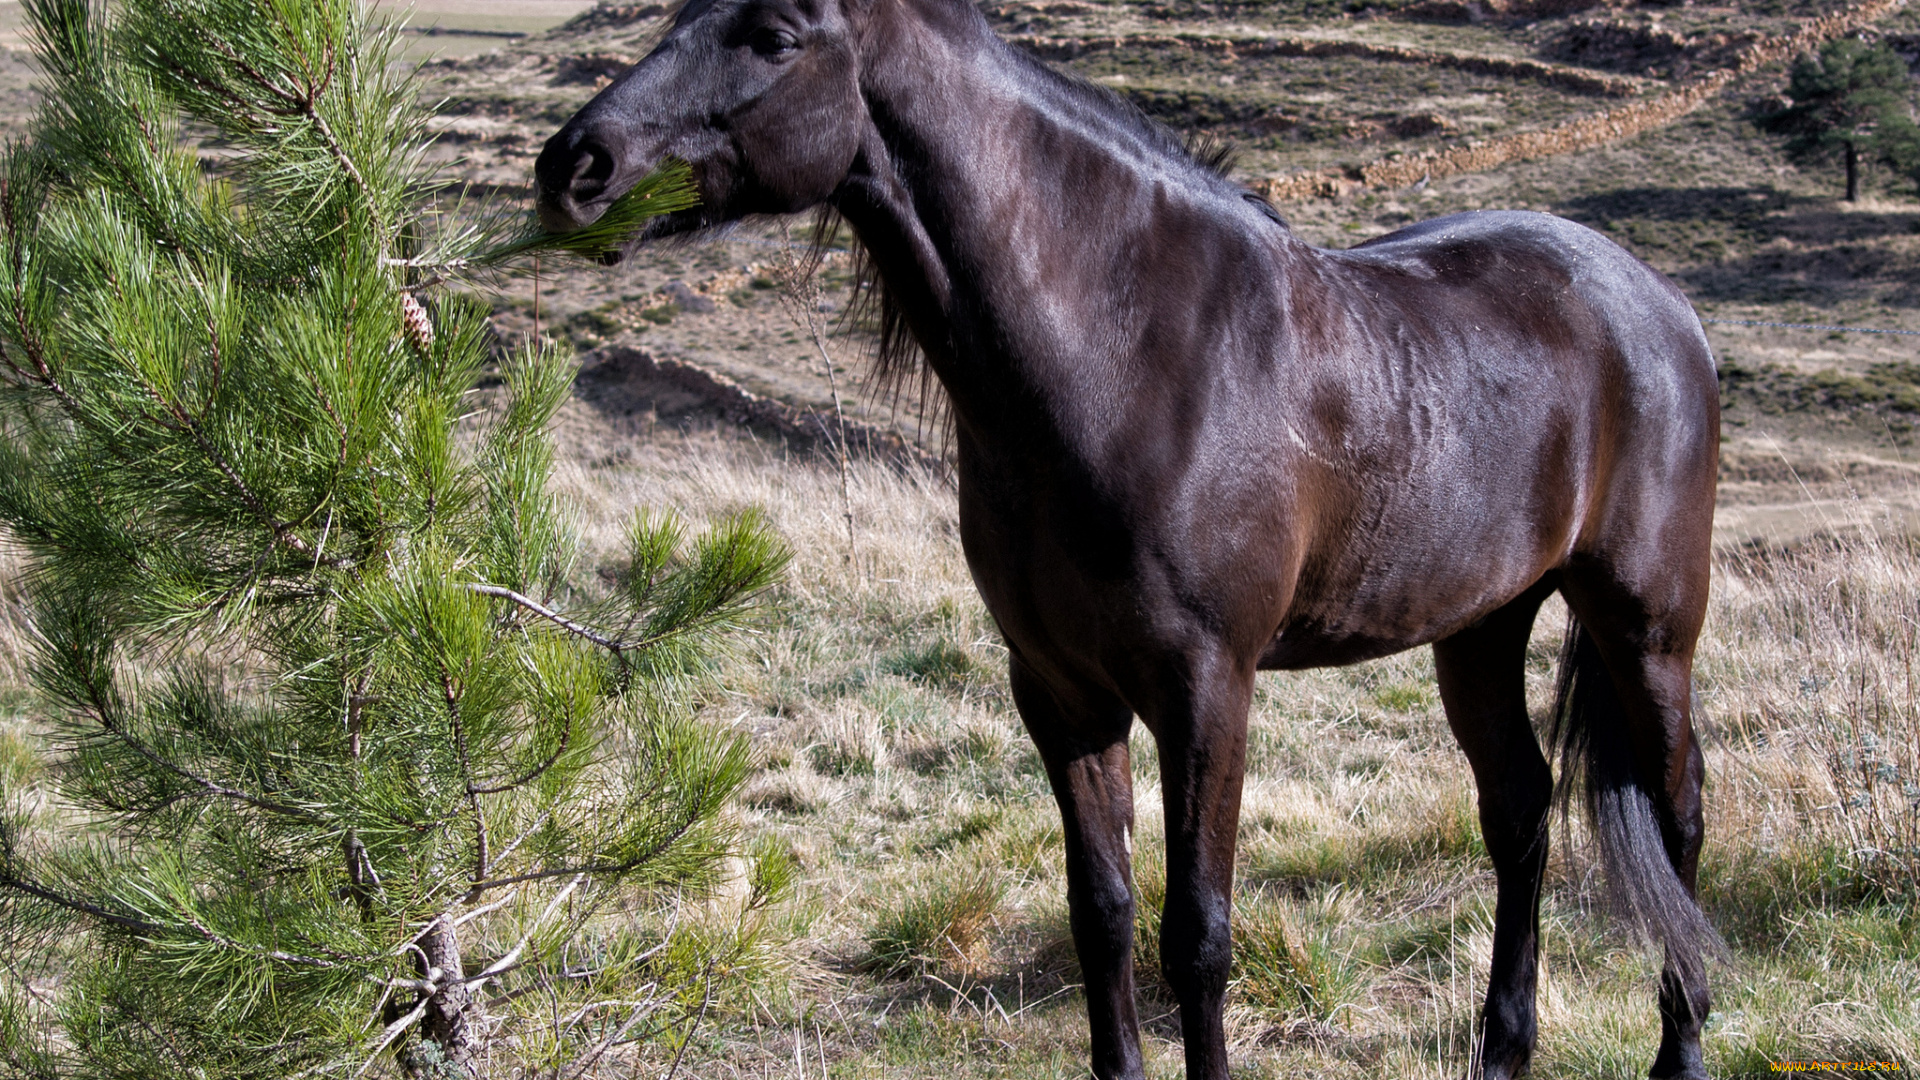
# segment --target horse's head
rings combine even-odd
[[[551,232],[571,231],[597,220],[607,206],[668,157],[689,162],[701,200],[699,207],[653,220],[646,237],[668,235],[757,214],[790,214],[825,202],[848,175],[868,123],[859,88],[856,23],[870,0],[689,0],[655,50],[597,95],[548,140],[535,165],[539,218]]]

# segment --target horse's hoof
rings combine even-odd
[[[1675,1063],[1656,1061],[1648,1075],[1651,1080],[1710,1080],[1709,1074],[1697,1050],[1690,1056],[1691,1060],[1685,1060]]]
[[[1530,1074],[1530,1061],[1526,1056],[1516,1059],[1510,1058],[1502,1060],[1488,1061],[1483,1060],[1478,1069],[1471,1073],[1474,1080],[1520,1080]]]

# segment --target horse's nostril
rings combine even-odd
[[[575,164],[571,185],[577,196],[583,188],[603,189],[615,170],[612,155],[599,146],[582,147]]]
[[[535,164],[538,209],[541,220],[549,230],[559,232],[571,231],[592,221],[605,208],[597,206],[615,182],[619,156],[614,148],[578,129],[564,129],[547,142]]]

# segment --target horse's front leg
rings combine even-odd
[[[1128,741],[1132,712],[1109,694],[1095,690],[1051,686],[1040,679],[1015,655],[1009,669],[1014,700],[1041,755],[1062,814],[1071,928],[1082,971],[1089,1018],[1093,1075],[1101,1080],[1139,1080],[1143,1077],[1134,994],[1132,943],[1135,917],[1130,866],[1132,799]]]
[[[1160,934],[1164,974],[1179,1004],[1188,1080],[1227,1080],[1228,1066],[1223,1013],[1231,959],[1231,898],[1238,820],[1245,764],[1247,720],[1255,674],[1252,663],[1239,664],[1220,656],[1193,660],[1158,680],[1159,698],[1143,708],[1143,718],[1155,735],[1160,755],[1167,836],[1167,889]]]

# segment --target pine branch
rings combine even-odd
[[[619,656],[633,648],[634,644],[620,641],[566,617],[527,596],[509,588],[481,583],[466,583],[462,587],[474,593],[508,600],[574,635],[590,642]]]
[[[173,1058],[177,1066],[184,1071],[192,1071],[192,1065],[171,1039],[161,1032],[155,1030],[145,1018],[136,1013],[134,1019],[149,1036],[162,1044]]]
[[[574,875],[604,876],[624,874],[644,864],[649,858],[641,858],[619,863],[602,863],[525,872],[517,875],[475,883],[471,889],[477,894],[496,888]]]
[[[692,831],[699,822],[690,820],[681,824],[663,837],[656,840],[648,849],[620,862],[610,862],[529,872],[504,878],[475,883],[469,895],[476,897],[489,889],[570,875],[597,876],[618,876],[627,874],[653,861]]]
[[[269,530],[276,540],[303,556],[313,556],[317,563],[321,558],[312,546],[292,532],[293,524],[279,521],[233,466],[224,454],[207,438],[198,421],[180,404],[169,399],[143,380],[143,385],[156,401],[174,417],[175,421],[208,460],[227,480],[243,503]]]
[[[506,859],[550,820],[553,813],[552,809],[547,809],[538,814],[527,826],[520,835],[511,842],[496,855],[496,863]]]
[[[684,161],[669,158],[615,201],[594,223],[570,233],[550,233],[533,218],[522,215],[509,223],[497,220],[444,239],[450,246],[435,254],[382,261],[386,265],[428,272],[425,282],[402,287],[404,291],[415,291],[447,282],[465,280],[483,272],[520,269],[543,254],[563,254],[590,261],[601,261],[635,242],[652,218],[687,210],[699,205],[699,197],[692,185],[691,167]]]
[[[102,906],[74,898],[19,877],[7,869],[0,872],[0,886],[31,896],[66,910],[81,914],[119,928],[142,934],[158,934],[166,930],[162,925],[110,910]]]
[[[299,117],[307,121],[318,135],[321,146],[332,158],[364,199],[376,236],[387,236],[385,216],[380,210],[375,193],[318,108],[318,102],[333,79],[336,45],[330,38],[326,44],[326,64],[321,76],[300,90],[287,89],[265,74],[224,40],[216,35],[208,37],[207,44],[260,90],[281,103],[279,110],[264,106],[269,114],[285,118]],[[201,76],[170,56],[163,56],[162,61],[171,73],[209,94],[225,100],[238,112],[249,116],[256,105],[226,86]],[[289,30],[276,9],[276,18],[283,30]],[[296,56],[302,56],[295,46],[289,50]]]
[[[379,1059],[388,1046],[419,1023],[426,1013],[433,999],[431,994],[423,994],[413,1010],[384,1027],[378,1039],[364,1052],[365,1060],[353,1074],[354,1078],[364,1075]]]
[[[102,727],[138,756],[158,768],[199,788],[201,794],[238,801],[262,810],[315,822],[324,820],[308,809],[272,800],[204,777],[168,760],[147,746],[112,718],[112,705],[104,700],[99,689],[90,682],[86,685],[90,695],[87,711]]]
[[[449,718],[468,807],[475,823],[476,851],[472,880],[477,883],[485,878],[490,868],[488,849],[488,834],[486,817],[474,781],[467,736],[461,712],[459,698],[451,675],[443,665],[440,674],[443,698]],[[471,903],[479,897],[478,884],[468,893],[467,902]]]
[[[0,180],[0,227],[4,227],[9,244],[12,266],[9,314],[18,340],[25,352],[33,374],[23,371],[0,341],[0,359],[17,378],[38,383],[48,390],[77,421],[86,422],[86,413],[54,374],[46,360],[44,346],[34,328],[25,293],[25,268],[22,264],[24,249],[16,212],[14,180],[10,177]]]
[[[737,553],[746,564],[739,568],[723,565],[700,568],[706,572],[691,583],[695,590],[682,598],[665,617],[652,620],[653,631],[631,639],[617,637],[574,620],[511,588],[483,583],[464,583],[462,587],[475,593],[505,599],[572,634],[606,650],[624,662],[629,654],[642,652],[672,640],[691,636],[726,621],[734,607],[760,589],[784,566],[787,556],[777,545],[766,551],[738,551],[750,526],[743,522],[707,553],[711,560],[722,561]],[[645,591],[650,595],[655,585],[651,573]]]
[[[525,933],[511,949],[480,972],[463,980],[477,993],[481,991],[487,981],[513,967],[540,927],[544,926],[558,908],[586,879],[586,875],[582,873],[574,876],[571,881],[552,897],[539,917],[530,923]]]
[[[559,742],[552,754],[523,775],[509,781],[494,785],[468,785],[468,792],[472,795],[497,794],[520,788],[532,782],[548,771],[565,753],[569,746],[574,725],[570,717],[563,726]]]
[[[343,956],[332,959],[302,955],[262,946],[250,945],[219,934],[196,919],[183,917],[181,923],[192,930],[206,942],[232,951],[273,961],[326,970],[347,967],[352,960],[361,963],[377,962],[377,958],[369,957],[358,958]]]

